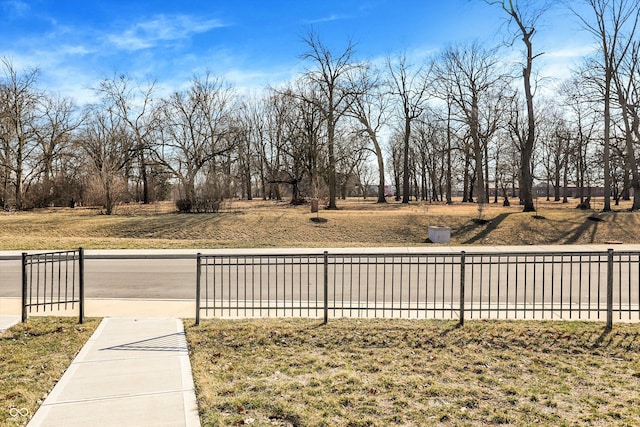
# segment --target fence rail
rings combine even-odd
[[[33,311],[40,312],[59,310],[75,309],[77,303],[79,312],[79,323],[83,323],[84,319],[84,250],[81,248],[74,251],[64,251],[33,254],[22,253],[22,322],[27,322],[28,313]]]
[[[606,319],[608,328],[612,325],[614,314],[621,320],[639,320],[640,252],[615,252],[611,249],[606,252],[438,253],[410,254],[328,254],[264,255],[197,255],[196,324],[201,315],[227,317],[317,317],[328,321],[329,317],[362,317],[457,318],[461,324],[468,318],[543,319]]]

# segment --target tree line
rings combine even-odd
[[[71,99],[38,89],[39,69],[17,71],[9,58],[2,59],[3,74],[0,83],[0,205],[5,209],[26,209],[49,206],[100,205],[110,215],[119,202],[175,199],[178,209],[187,212],[216,212],[222,200],[236,197],[274,199],[289,197],[294,204],[313,198],[326,200],[327,209],[337,208],[338,199],[354,193],[366,196],[371,188],[377,188],[377,202],[385,203],[391,187],[398,201],[427,200],[451,203],[458,192],[466,202],[509,204],[516,197],[525,211],[534,211],[535,182],[546,184],[546,196],[568,203],[569,192],[587,207],[592,188],[603,188],[606,211],[621,200],[633,198],[633,210],[640,209],[640,173],[637,153],[640,142],[640,42],[636,33],[640,8],[635,0],[582,0],[589,13],[573,13],[599,45],[598,53],[584,58],[567,81],[545,85],[536,79],[536,61],[542,53],[535,49],[536,26],[550,5],[514,0],[484,1],[505,17],[513,44],[488,47],[478,42],[448,46],[429,58],[415,62],[405,54],[388,55],[382,62],[358,58],[354,44],[348,43],[344,49],[331,50],[313,30],[303,40],[305,70],[289,82],[265,89],[258,95],[242,96],[212,72],[194,76],[186,88],[159,97],[155,82],[139,82],[126,75],[115,75],[96,84],[97,103],[79,108]],[[504,60],[514,50],[524,59],[515,66]]]

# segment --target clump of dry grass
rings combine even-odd
[[[460,425],[509,424],[515,425],[640,424],[640,401],[637,392],[640,381],[640,325],[616,325],[612,333],[605,334],[603,325],[594,323],[510,322],[469,322],[459,329],[454,322],[436,321],[362,320],[339,320],[322,327],[317,320],[290,320],[230,321],[209,321],[187,329],[202,425],[283,425],[304,426],[431,425],[437,423]]]
[[[77,324],[77,319],[63,318],[34,317],[25,324],[15,325],[0,335],[0,416],[0,425],[26,425],[26,421],[31,417],[70,364],[73,359],[98,325],[99,321],[95,319],[85,319],[84,325]],[[21,410],[23,414],[12,414],[11,408]]]
[[[97,209],[50,209],[41,211],[0,214],[0,250],[70,249],[82,246],[88,249],[129,249],[304,247],[425,246],[430,225],[451,226],[451,245],[467,245],[588,244],[615,240],[627,243],[640,243],[640,234],[628,232],[640,228],[640,213],[621,210],[597,216],[602,221],[592,221],[593,211],[578,211],[573,204],[539,202],[538,215],[522,212],[519,206],[506,207],[490,204],[485,207],[483,217],[488,220],[488,224],[476,224],[477,204],[457,203],[451,206],[416,202],[406,205],[394,202],[382,205],[360,199],[350,199],[339,202],[340,210],[321,210],[318,214],[324,221],[314,222],[308,206],[292,206],[285,202],[257,201],[234,201],[217,214],[178,214],[169,202],[147,206],[135,205],[120,207],[119,214],[111,216],[101,215]]]

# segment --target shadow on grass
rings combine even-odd
[[[587,243],[594,243],[599,221],[594,221],[588,217],[587,217],[581,225],[576,228],[564,239],[562,238],[565,236],[560,236],[552,243],[574,244],[579,242],[581,237],[589,232],[590,236]]]
[[[592,346],[592,348],[598,348],[604,346],[606,346],[605,341],[606,338],[611,336],[612,330],[608,328],[605,327],[605,328],[598,338],[595,341]]]
[[[471,223],[462,227],[456,231],[456,234],[463,235],[469,232],[473,231],[479,227],[484,227],[476,235],[470,238],[463,242],[465,244],[472,244],[482,240],[488,236],[491,232],[495,231],[500,224],[510,215],[514,212],[507,212],[499,215],[493,219],[487,224],[485,226],[481,226],[474,222]]]

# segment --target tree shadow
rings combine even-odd
[[[184,332],[175,333],[159,336],[133,342],[125,343],[105,348],[98,349],[101,351],[105,351],[109,350],[114,351],[166,351],[186,351],[187,349],[186,341]]]
[[[473,237],[463,242],[465,244],[470,244],[475,243],[483,239],[488,236],[491,232],[495,231],[500,224],[510,215],[514,212],[508,212],[500,214],[493,219],[477,234]],[[469,232],[478,227],[476,223],[472,222],[472,223],[461,228],[457,230],[457,234],[463,234]]]
[[[592,346],[592,348],[598,348],[604,345],[604,340],[611,335],[612,331],[611,329],[607,328],[605,328],[601,334],[595,341]]]
[[[594,243],[597,230],[598,226],[598,221],[593,221],[592,219],[586,218],[585,221],[572,232],[569,234],[565,240],[561,242],[561,238],[556,239],[555,243],[572,244],[578,243],[580,237],[586,234],[590,231],[590,238],[588,243]]]

